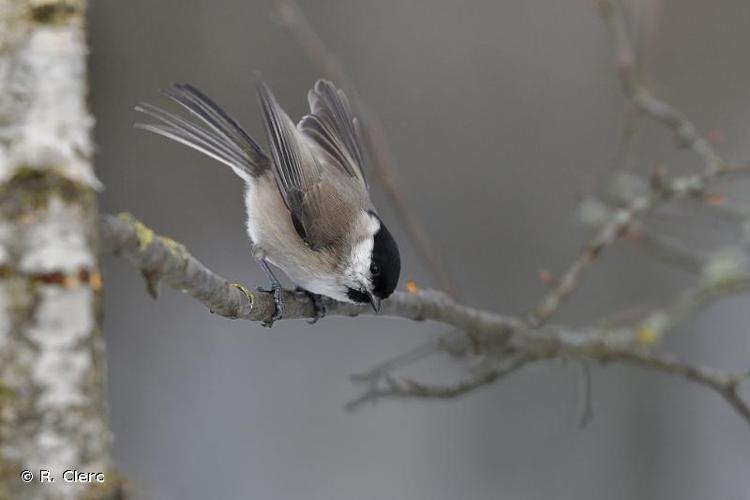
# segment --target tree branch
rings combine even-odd
[[[621,208],[611,210],[583,251],[526,318],[479,310],[460,304],[441,291],[427,290],[394,293],[382,306],[382,314],[414,320],[430,320],[449,325],[458,330],[387,361],[353,379],[368,386],[362,394],[346,406],[350,409],[385,398],[445,399],[459,396],[491,383],[531,363],[552,360],[607,363],[618,362],[669,373],[710,388],[721,395],[750,425],[750,403],[742,398],[739,388],[745,376],[713,370],[679,361],[672,355],[653,351],[665,334],[674,330],[692,316],[721,297],[750,291],[750,271],[736,252],[726,252],[704,257],[672,240],[646,233],[637,224],[641,215],[672,199],[696,197],[702,199],[708,186],[720,176],[750,169],[726,165],[683,113],[653,96],[640,82],[636,62],[619,4],[616,0],[598,0],[615,40],[619,74],[627,96],[638,110],[672,129],[680,141],[703,159],[704,168],[697,174],[667,178],[659,173],[643,191],[626,197]],[[565,299],[577,288],[583,275],[604,249],[624,235],[641,236],[634,239],[663,257],[699,274],[697,285],[678,294],[668,305],[651,312],[645,320],[618,327],[584,327],[575,329],[547,323]],[[118,217],[104,216],[101,222],[103,239],[109,249],[126,257],[139,269],[154,296],[161,280],[202,302],[213,312],[229,318],[269,323],[275,311],[273,294],[230,283],[201,264],[180,244],[156,234],[134,218],[124,213]],[[277,0],[276,20],[286,27],[324,71],[347,88],[365,124],[368,140],[376,157],[376,170],[422,254],[436,274],[445,269],[431,252],[432,246],[403,194],[381,124],[362,102],[337,59],[330,52],[293,0]],[[391,375],[394,370],[436,353],[480,361],[481,369],[454,385],[430,385]],[[284,319],[315,317],[314,306],[306,294],[285,291],[286,305]],[[372,313],[368,307],[324,299],[329,316],[353,316]]]
[[[652,353],[625,351],[614,351],[605,355],[601,361],[619,361],[678,376],[707,387],[718,393],[750,424],[750,403],[741,396],[740,389],[741,383],[748,378],[748,374],[736,374],[718,371],[708,368],[685,363],[668,354],[661,355]]]
[[[148,288],[154,296],[161,281],[201,302],[213,312],[224,317],[269,323],[275,312],[275,306],[272,292],[252,291],[247,287],[228,281],[212,272],[190,254],[184,246],[168,238],[158,235],[128,213],[117,216],[105,215],[101,217],[100,227],[105,249],[129,260],[143,275]],[[503,334],[520,326],[521,320],[475,309],[461,305],[442,292],[431,290],[423,290],[415,293],[397,292],[382,303],[380,314],[415,320],[434,320],[465,330],[482,332],[486,334]],[[307,295],[286,290],[284,319],[302,319],[315,317],[314,305]],[[324,302],[329,316],[355,316],[372,313],[371,307],[340,302],[324,297]]]
[[[638,227],[628,233],[627,239],[653,256],[666,263],[684,270],[691,273],[696,273],[701,271],[705,265],[706,261],[706,257],[695,251],[690,248],[677,239]]]
[[[704,162],[703,172],[697,175],[683,176],[668,181],[656,175],[648,193],[634,198],[624,207],[615,212],[610,219],[588,243],[579,256],[563,274],[559,281],[541,300],[529,316],[529,323],[535,326],[543,325],[559,308],[562,303],[578,286],[583,274],[604,250],[630,229],[638,216],[671,199],[703,194],[711,182],[721,175],[741,170],[745,167],[731,168],[723,162],[708,140],[701,136],[694,125],[681,111],[654,96],[641,82],[635,55],[625,22],[622,6],[617,0],[599,0],[600,10],[610,29],[614,43],[618,72],[626,95],[639,110],[673,130],[680,142],[695,152]]]
[[[619,0],[598,0],[600,11],[610,31],[614,48],[616,68],[625,94],[635,107],[646,115],[672,129],[680,145],[689,148],[703,160],[705,172],[711,174],[724,168],[724,163],[709,141],[699,133],[697,128],[684,113],[670,104],[656,97],[644,84],[625,18],[623,6]]]
[[[722,296],[750,291],[750,273],[720,262],[726,257],[719,256],[708,264],[704,276],[699,285],[680,294],[673,303],[655,312],[641,324],[631,328],[592,328],[572,329],[557,325],[548,325],[541,329],[530,329],[521,318],[475,309],[458,303],[440,291],[397,292],[383,303],[382,314],[413,320],[431,320],[460,329],[380,365],[355,379],[368,385],[368,389],[348,405],[349,410],[377,399],[414,397],[426,399],[444,399],[459,396],[500,379],[530,363],[552,359],[605,362],[622,362],[675,374],[713,389],[718,392],[750,422],[747,403],[740,396],[738,388],[741,377],[676,362],[670,355],[657,355],[648,349],[668,331],[677,327],[691,315]],[[100,226],[104,248],[129,260],[141,273],[152,291],[156,290],[160,280],[198,300],[215,313],[233,319],[269,322],[276,310],[271,292],[252,292],[242,285],[230,283],[201,264],[179,243],[158,235],[130,215],[122,214],[118,216],[101,216]],[[482,356],[487,362],[486,367],[459,383],[447,386],[435,386],[393,376],[388,372],[406,363],[443,351],[454,356]],[[314,307],[307,295],[286,291],[285,319],[314,318]],[[368,307],[325,299],[329,316],[354,316],[373,313]]]
[[[368,389],[357,398],[347,403],[345,407],[348,411],[352,411],[367,403],[374,403],[383,399],[408,398],[433,399],[448,399],[458,397],[490,384],[518,370],[535,359],[530,355],[517,355],[510,358],[497,367],[481,370],[472,376],[453,385],[445,386],[430,385],[422,384],[410,379],[400,378],[395,378],[387,374],[372,383]]]

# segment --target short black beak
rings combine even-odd
[[[368,293],[370,303],[375,313],[379,313],[381,308],[381,299],[375,296],[371,293]]]

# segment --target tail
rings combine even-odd
[[[241,126],[216,104],[201,92],[188,84],[173,84],[172,89],[162,92],[170,99],[183,107],[208,127],[202,127],[179,116],[147,103],[139,105],[135,109],[159,121],[153,124],[136,123],[134,127],[158,134],[195,149],[229,166],[240,177],[247,181],[260,175],[271,166],[269,158],[257,143],[243,130]]]

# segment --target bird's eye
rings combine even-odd
[[[370,268],[370,272],[372,276],[377,276],[380,274],[380,270],[379,266],[375,263],[371,263]]]

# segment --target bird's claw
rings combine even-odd
[[[267,293],[272,293],[274,297],[275,310],[274,314],[270,320],[264,321],[263,320],[262,325],[269,328],[273,326],[274,322],[282,318],[284,314],[284,298],[283,296],[284,292],[283,287],[272,285],[270,289],[265,289],[261,287],[257,287],[257,291]]]
[[[322,296],[318,294],[313,293],[305,289],[300,287],[295,287],[295,294],[302,295],[308,297],[311,301],[313,305],[314,311],[314,317],[307,320],[308,324],[314,324],[326,316],[327,310]]]

